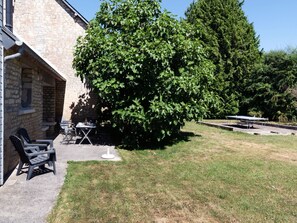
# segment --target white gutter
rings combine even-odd
[[[14,59],[19,57],[22,56],[22,55],[24,51],[23,44],[23,42],[19,41],[15,41],[15,45],[19,46],[20,47],[18,51],[19,52],[11,55],[9,55],[4,57],[4,62],[6,62],[8,60]]]

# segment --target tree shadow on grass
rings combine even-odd
[[[200,135],[196,134],[192,132],[181,131],[181,132],[173,137],[167,139],[161,142],[149,143],[147,143],[141,146],[142,147],[138,147],[131,145],[124,145],[118,144],[117,146],[121,149],[130,150],[128,151],[137,150],[165,150],[167,147],[175,145],[182,142],[187,142],[191,141],[191,138],[196,137],[203,137]]]
[[[191,141],[192,138],[197,137],[202,137],[202,136],[193,132],[182,131],[175,135],[174,137],[168,138],[161,142],[149,142],[144,143],[140,146],[138,146],[131,144],[123,144],[122,141],[121,134],[109,125],[104,126],[106,127],[99,127],[88,135],[94,145],[104,145],[115,146],[121,149],[132,151],[133,150],[163,150],[170,146],[172,146],[182,142],[187,142]],[[82,135],[76,140],[75,144],[76,144],[80,143],[82,136]],[[89,144],[88,140],[84,140],[81,144]]]

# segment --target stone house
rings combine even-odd
[[[61,83],[65,83],[66,79],[48,62],[26,43],[19,40],[9,29],[3,28],[4,62],[4,118],[3,151],[3,179],[14,169],[18,162],[18,156],[14,150],[9,139],[10,134],[15,134],[20,127],[25,127],[32,136],[38,138],[44,138],[49,127],[49,123],[44,123],[47,118],[54,120],[56,112],[60,112],[55,108],[55,99],[63,96],[58,91],[58,87]]]
[[[81,120],[87,116],[95,118],[95,101],[90,95],[90,91],[75,74],[72,65],[74,47],[79,36],[83,35],[88,25],[88,21],[81,16],[66,0],[8,0],[4,1],[0,0],[1,18],[0,23],[2,28],[0,38],[1,54],[0,78],[4,79],[0,84],[0,130],[0,186],[18,164],[18,157],[9,139],[10,135],[16,133],[18,129],[22,127],[26,128],[32,138],[44,138],[48,135],[53,133],[55,125],[58,125],[62,118],[66,119]]]
[[[87,116],[95,119],[94,102],[89,96],[89,91],[78,77],[75,76],[75,72],[72,66],[74,47],[79,36],[83,36],[88,25],[88,21],[65,0],[13,0],[13,32],[25,41],[37,51],[41,56],[49,61],[60,71],[66,79],[65,94],[64,101],[59,102],[58,106],[62,106],[63,115],[63,119],[82,120]],[[62,117],[56,117],[60,120]]]

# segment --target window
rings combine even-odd
[[[21,107],[25,109],[31,108],[32,106],[32,74],[31,69],[24,69],[22,70],[21,79]]]

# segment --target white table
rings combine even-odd
[[[239,122],[243,122],[247,124],[247,128],[253,127],[253,123],[255,123],[257,121],[268,121],[268,118],[253,117],[251,116],[236,115],[234,116],[226,116],[226,118],[231,119],[235,119],[241,121]]]
[[[93,144],[88,136],[88,134],[89,134],[91,130],[96,128],[96,125],[92,123],[87,123],[79,122],[76,126],[77,129],[80,129],[83,134],[83,136],[79,144],[81,144],[85,139],[89,141],[89,143],[93,145]]]

